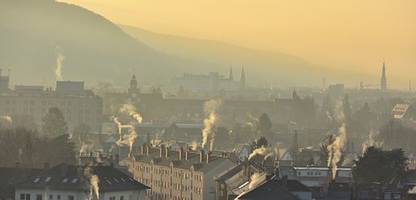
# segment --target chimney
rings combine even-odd
[[[207,152],[206,157],[206,163],[208,164],[210,161],[210,156],[211,152]]]
[[[150,148],[147,144],[146,146],[146,154],[148,157],[150,149]]]
[[[145,148],[143,144],[140,149],[140,154],[143,155],[144,155],[145,151]]]
[[[164,150],[165,148],[165,158],[168,158],[169,156],[169,147],[165,146]]]
[[[189,158],[189,150],[186,150],[185,153],[185,160],[188,160]]]
[[[203,160],[204,156],[204,150],[200,150],[200,163],[202,163],[204,159]]]
[[[181,147],[178,152],[178,160],[182,160],[183,148]]]
[[[163,156],[163,151],[164,145],[160,145],[159,148],[159,157],[162,158]]]

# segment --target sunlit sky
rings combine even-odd
[[[155,32],[222,41],[252,48],[283,52],[301,57],[313,63],[333,68],[362,72],[373,75],[379,75],[382,59],[386,60],[389,78],[394,81],[396,85],[405,86],[410,79],[414,78],[416,83],[416,31],[416,0],[312,0],[275,0],[63,0],[84,7],[104,16],[115,23],[135,26]]]

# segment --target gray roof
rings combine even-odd
[[[46,187],[50,189],[85,191],[89,191],[90,187],[89,180],[89,176],[96,175],[99,180],[99,184],[100,192],[113,191],[138,190],[145,190],[150,188],[135,180],[123,172],[111,166],[78,166],[65,164],[61,164],[49,169],[48,169],[29,177],[21,183],[17,184],[16,188],[25,189],[42,189]]]

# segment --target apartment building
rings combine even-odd
[[[204,200],[215,199],[215,186],[214,177],[219,174],[236,165],[235,163],[231,161],[226,153],[220,152],[215,152],[193,151],[186,149],[172,150],[166,146],[154,147],[143,145],[138,156],[137,154],[128,164],[128,169],[133,175],[135,179],[151,187],[153,189],[146,192],[147,199],[174,200]]]

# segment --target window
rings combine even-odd
[[[26,193],[25,195],[24,193],[24,199],[26,200],[30,200],[30,194]]]
[[[74,200],[74,196],[73,195],[69,195],[68,198],[68,200]]]
[[[53,199],[53,195],[49,195],[49,199],[52,200]]]
[[[110,200],[116,200],[116,198],[117,197],[113,196],[108,199]]]
[[[120,200],[124,200],[124,196],[120,196]]]
[[[42,200],[42,195],[41,194],[37,194],[36,196],[36,200]]]
[[[57,195],[57,199],[60,200],[61,200],[61,196],[59,195]]]
[[[20,200],[25,200],[25,194],[20,194]]]

